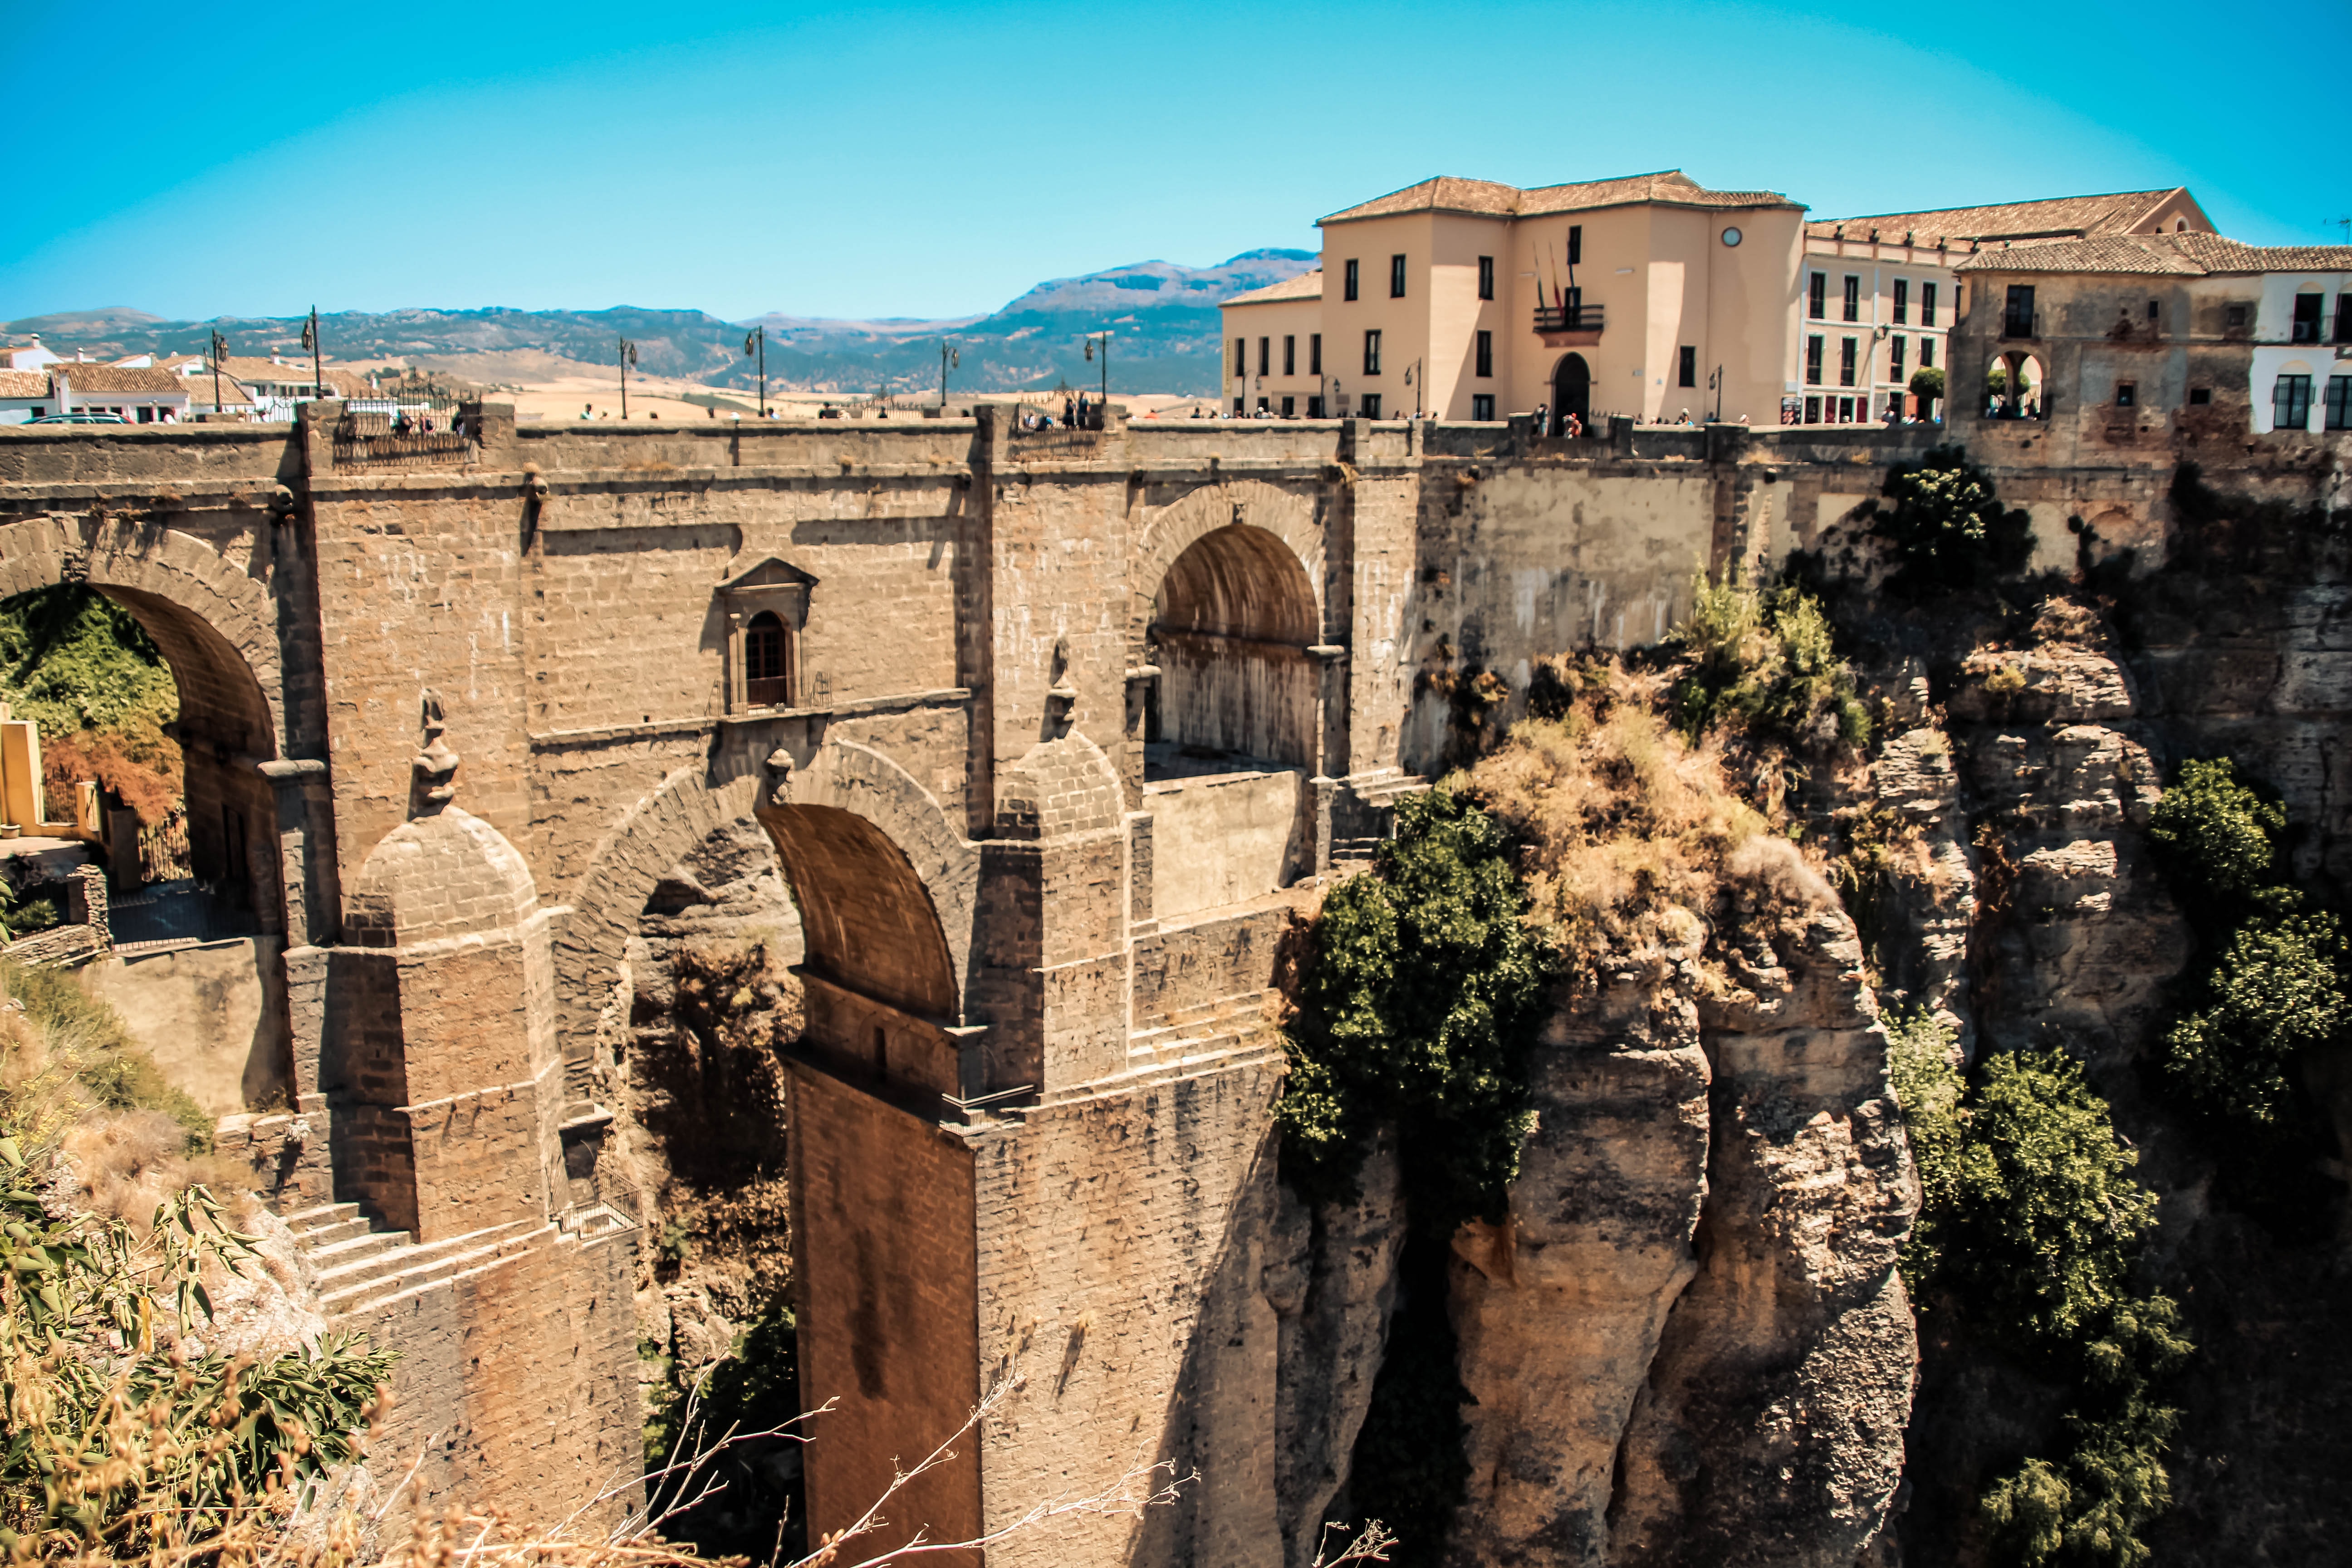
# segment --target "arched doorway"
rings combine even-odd
[[[1591,373],[1589,364],[1580,353],[1570,352],[1564,355],[1556,367],[1553,376],[1549,435],[1566,431],[1568,416],[1572,413],[1581,426],[1589,431],[1591,421]]]
[[[1145,804],[1154,816],[1153,910],[1164,921],[1244,901],[1286,885],[1313,864],[1307,780],[1318,760],[1321,666],[1314,652],[1320,623],[1311,584],[1300,561],[1280,537],[1265,529],[1236,522],[1203,534],[1171,563],[1156,596],[1148,636],[1160,675],[1145,726]]]
[[[2006,352],[1996,355],[1987,373],[1985,417],[2000,419],[2038,419],[2043,416],[2043,368],[2036,356],[2020,352]]]

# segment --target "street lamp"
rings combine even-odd
[[[764,363],[765,332],[763,324],[751,331],[745,340],[744,352],[748,357],[756,355],[759,379],[759,417],[766,419],[768,412]]]
[[[621,410],[625,423],[627,418],[627,377],[629,367],[637,362],[637,345],[624,336],[617,339],[617,348],[621,386]]]
[[[940,344],[941,363],[940,377],[940,417],[947,416],[948,379],[950,369],[960,367],[960,348],[953,346],[950,341],[943,338]]]
[[[215,415],[222,413],[221,395],[221,378],[222,362],[227,353],[228,344],[224,336],[216,329],[211,331],[211,356],[215,395],[214,408]]]
[[[314,396],[323,400],[322,372],[320,368],[320,345],[317,310],[314,305],[305,324],[301,338],[301,346],[312,352],[314,362]]]
[[[1096,342],[1099,340],[1101,350],[1101,401],[1107,404],[1108,389],[1108,363],[1112,330],[1105,329],[1097,333],[1088,334],[1086,339],[1085,357],[1089,361],[1096,359]]]

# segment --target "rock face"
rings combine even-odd
[[[1915,1208],[1916,1185],[1886,1078],[1885,1048],[1851,924],[1822,888],[1793,910],[1748,884],[1721,922],[1731,986],[1701,1003],[1702,1038],[1711,1068],[1706,1204],[1699,1224],[1700,1270],[1676,1305],[1625,1437],[1609,1560],[1627,1564],[1850,1564],[1882,1525],[1900,1477],[1916,1351],[1910,1309],[1894,1264]]]
[[[1699,1268],[1692,1245],[1706,1188],[1709,1065],[1700,1045],[1696,953],[1680,949],[1620,970],[1598,998],[1552,1018],[1535,1072],[1539,1123],[1528,1143],[1507,1229],[1474,1226],[1457,1240],[1453,1300],[1463,1381],[1478,1403],[1465,1410],[1472,1477],[1451,1552],[1461,1563],[1598,1564],[1609,1561],[1609,1503],[1628,1417],[1650,1372],[1669,1312]]]
[[[1828,889],[1783,846],[1759,845],[1715,922],[1717,946],[1670,948],[1620,965],[1599,994],[1554,1018],[1535,1068],[1539,1125],[1528,1144],[1507,1227],[1468,1226],[1456,1240],[1453,1293],[1473,1477],[1447,1552],[1449,1562],[1475,1564],[1849,1564],[1879,1528],[1898,1482],[1915,1358],[1911,1316],[1894,1264],[1914,1207],[1914,1184],[1886,1081],[1885,1047],[1853,927]]]

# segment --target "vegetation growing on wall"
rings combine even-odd
[[[1691,668],[1675,682],[1671,698],[1676,727],[1693,742],[1717,725],[1733,724],[1752,737],[1802,752],[1827,752],[1841,742],[1856,747],[1867,742],[1872,726],[1851,667],[1836,654],[1832,626],[1815,596],[1795,583],[1760,591],[1741,573],[1728,572],[1720,580],[1695,577],[1693,614],[1669,634],[1668,644],[1689,657]]]
[[[2162,1073],[2181,1106],[2204,1131],[2221,1163],[2225,1191],[2274,1225],[2296,1226],[2325,1206],[2307,1202],[2327,1140],[2317,1109],[2303,1087],[2304,1064],[2317,1051],[2352,1039],[2352,957],[2339,919],[2286,879],[2284,847],[2289,825],[2284,809],[2240,777],[2224,758],[2189,760],[2154,812],[2149,833],[2199,939],[2200,953],[2183,984],[2184,1007],[2163,1038]]]
[[[1920,597],[1933,593],[1984,587],[2024,570],[2034,549],[2030,519],[2024,510],[2003,508],[1985,470],[1967,460],[1960,447],[1948,445],[1934,448],[1915,464],[1898,463],[1890,468],[1872,531],[1889,544],[1899,565],[1888,585],[1898,592]]]
[[[2132,1275],[2141,1237],[2155,1217],[2156,1197],[2129,1175],[2137,1157],[2116,1135],[2105,1103],[2085,1082],[2079,1064],[2060,1051],[1996,1055],[1983,1063],[1973,1086],[1962,1082],[1950,1028],[1924,1013],[1890,1018],[1890,1069],[1922,1184],[1922,1210],[1902,1256],[1902,1271],[1923,1311],[1951,1311],[1968,1331],[2068,1389],[2063,1447],[2054,1456],[2031,1456],[1980,1500],[1986,1523],[2006,1559],[2031,1568],[2126,1568],[2148,1559],[2145,1532],[2170,1501],[2164,1458],[2179,1419],[2159,1391],[2190,1352],[2170,1298],[2134,1289]]]

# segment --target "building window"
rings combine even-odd
[[[1907,279],[1897,279],[1893,282],[1892,309],[1892,321],[1896,324],[1904,324],[1907,322],[1909,284]]]
[[[1391,256],[1390,273],[1390,298],[1404,298],[1406,293],[1406,279],[1407,258],[1403,254]]]
[[[1488,394],[1478,394],[1472,396],[1472,420],[1484,422],[1495,419],[1495,397]]]
[[[2119,381],[2116,385],[2115,403],[2117,407],[2128,408],[2136,406],[2137,396],[2136,383],[2128,381]]]
[[[773,611],[763,611],[753,616],[746,627],[744,642],[747,703],[753,707],[789,706],[789,639],[781,618]]]
[[[1259,395],[1256,400],[1255,410],[1260,415],[1265,415],[1271,412],[1268,398],[1265,395]]]
[[[2352,429],[2352,376],[2334,375],[2326,383],[2324,426],[2327,431],[2339,431]]]
[[[1487,330],[1480,330],[1475,333],[1475,375],[1479,377],[1491,377],[1493,374],[1493,332]]]
[[[1261,336],[1258,341],[1258,374],[1261,378],[1271,374],[1270,337]]]
[[[2007,338],[2029,338],[2033,336],[2035,294],[2034,286],[2008,285],[2002,335]]]
[[[2211,400],[2210,389],[2204,387],[2194,387],[2189,389],[2188,400],[2190,406],[2209,406]]]
[[[1286,377],[1295,376],[1297,373],[1296,359],[1297,343],[1295,335],[1284,335],[1283,374]]]
[[[1840,386],[1853,386],[1857,384],[1856,379],[1858,358],[1858,339],[1849,336],[1842,339],[1841,356]]]
[[[1905,378],[1906,339],[1903,334],[1895,334],[1890,339],[1890,367],[1888,380],[1900,385]]]
[[[1382,416],[1381,395],[1377,393],[1360,395],[1360,416],[1365,418],[1377,420]]]
[[[1307,400],[1307,417],[1311,419],[1321,419],[1325,417],[1325,399],[1319,395],[1310,395]]]
[[[1930,368],[1934,366],[1935,339],[1923,336],[1919,339],[1918,349],[1918,363],[1923,368]]]
[[[1244,399],[1241,396],[1235,396],[1233,400],[1232,414],[1237,417],[1244,416],[1245,412]]]
[[[1567,248],[1567,263],[1570,268],[1581,263],[1581,226],[1578,225],[1570,226]]]
[[[2315,343],[2320,341],[2324,296],[2315,293],[2295,295],[2291,329],[2291,342],[2296,343]]]
[[[1817,395],[1809,395],[1804,400],[1804,422],[1809,425],[1822,423],[1822,398]]]
[[[1234,342],[1234,373],[1236,377],[1245,376],[1247,373],[1246,363],[1246,339],[1237,337]]]
[[[1807,337],[1805,380],[1810,384],[1821,384],[1822,380],[1825,340],[1822,335],[1816,334]]]
[[[1696,384],[1696,351],[1694,345],[1681,345],[1678,353],[1677,385],[1683,388],[1694,388]]]
[[[1477,261],[1478,281],[1478,298],[1482,300],[1491,300],[1495,299],[1495,268],[1493,258],[1481,256]]]
[[[1381,374],[1381,330],[1366,330],[1364,336],[1363,359],[1363,374]]]
[[[1928,327],[1936,325],[1937,284],[1931,281],[1922,283],[1920,294],[1920,324]]]
[[[1855,400],[1850,396],[1838,398],[1838,416],[1837,423],[1845,424],[1854,423]]]
[[[1291,396],[1283,396],[1280,402],[1280,413],[1286,418],[1295,416],[1295,399]]]
[[[2244,303],[2225,305],[2224,319],[2224,329],[2226,332],[2242,332],[2247,329],[2249,308]]]
[[[2159,321],[2159,301],[2156,300],[2148,300],[2146,308],[2147,319],[2152,325]]]
[[[1843,279],[1843,321],[1850,322],[1860,321],[1859,310],[1860,298],[1859,290],[1860,279],[1857,275],[1846,275]]]
[[[2311,376],[2305,374],[2282,374],[2275,379],[2273,392],[2273,430],[2307,430],[2311,398]]]
[[[1826,300],[1826,274],[1814,272],[1811,275],[1809,299],[1809,317],[1814,320],[1825,319]]]
[[[2352,343],[2352,293],[2342,293],[2337,296],[2334,327],[2334,342],[2339,344]]]
[[[1360,299],[1360,262],[1356,259],[1350,258],[1344,263],[1343,277],[1343,300],[1354,301]]]
[[[1321,340],[1319,332],[1309,336],[1309,367],[1308,374],[1318,375],[1322,373],[1321,355]]]

